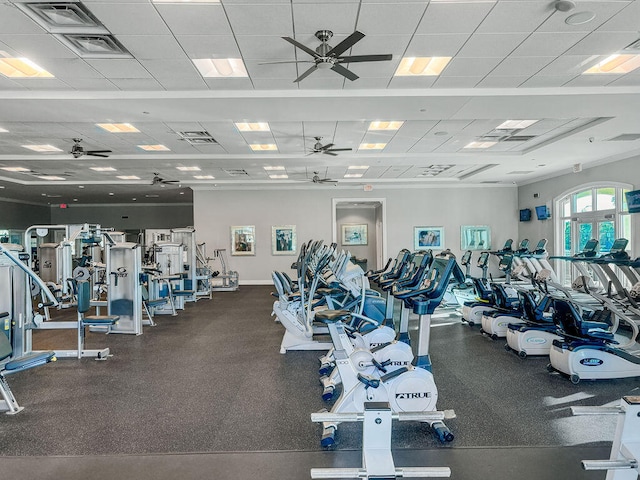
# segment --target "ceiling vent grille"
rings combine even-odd
[[[609,139],[606,141],[632,141],[640,139],[640,134],[622,134],[615,137]]]
[[[16,2],[15,5],[46,30],[51,33],[110,33],[93,14],[81,2],[36,2],[30,3]]]
[[[224,169],[224,172],[233,177],[242,176],[248,176],[248,173],[243,169]]]
[[[109,34],[101,34],[97,35],[91,34],[65,34],[63,35],[56,35],[59,39],[81,57],[86,58],[130,58],[131,54],[118,42],[116,38]]]
[[[537,137],[534,135],[515,135],[507,137],[506,137],[500,140],[503,142],[525,142],[532,139]]]
[[[206,131],[185,131],[183,132],[178,132],[181,137],[181,139],[185,140],[191,144],[195,145],[210,144],[217,144],[217,141]]]
[[[623,49],[626,51],[636,51],[640,50],[640,39],[639,39],[634,42],[630,44],[626,47]]]
[[[533,173],[533,171],[513,171],[506,173],[509,175],[522,175],[529,174]]]

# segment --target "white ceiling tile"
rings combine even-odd
[[[362,40],[354,45],[351,50],[350,55],[390,54],[395,55],[402,55],[405,51],[409,42],[411,39],[411,35],[370,35],[365,36]]]
[[[252,79],[263,78],[291,78],[292,82],[297,77],[296,64],[292,63],[265,64],[260,60],[245,60],[245,66],[250,76]]]
[[[477,30],[478,33],[498,33],[517,32],[530,33],[537,29],[547,18],[554,14],[555,9],[549,8],[549,2],[535,1],[499,1],[488,14]]]
[[[461,77],[451,76],[440,76],[436,81],[433,86],[433,88],[473,88],[482,80],[483,76],[465,76]]]
[[[636,1],[626,3],[625,8],[621,10],[604,24],[600,26],[598,30],[609,31],[636,31],[638,28],[638,18],[640,18],[640,2]],[[621,1],[619,5],[623,5]]]
[[[278,36],[255,36],[244,35],[236,37],[243,58],[248,59],[259,59],[264,61],[288,59],[295,60],[295,47]],[[309,55],[301,51],[298,53],[298,60],[307,60],[313,58]],[[313,50],[315,47],[310,45]]]
[[[640,75],[623,75],[622,77],[612,81],[606,85],[611,86],[629,86],[640,87]]]
[[[385,89],[390,81],[390,75],[389,77],[379,78],[372,77],[366,78],[362,77],[353,82],[345,82],[344,89],[348,89],[352,90],[356,89]]]
[[[405,153],[411,151],[411,148],[417,143],[418,139],[414,138],[404,137],[400,137],[396,135],[385,147],[385,152],[390,153]]]
[[[559,33],[535,32],[527,38],[513,51],[512,55],[519,56],[558,56],[562,54],[585,37],[586,32],[567,32]]]
[[[37,90],[41,89],[48,90],[68,90],[73,88],[63,81],[55,78],[32,78],[30,79],[26,78],[24,79],[13,79],[16,83],[30,90]]]
[[[167,58],[172,59],[181,58],[185,58],[185,53],[180,46],[174,37],[170,35],[121,35],[117,38],[131,54],[138,59],[158,59]]]
[[[221,4],[193,4],[156,4],[155,6],[163,19],[166,23],[174,35],[232,35],[231,29],[223,8]]]
[[[153,78],[125,79],[119,79],[111,79],[111,82],[116,85],[120,89],[126,91],[149,90],[164,90],[162,86]]]
[[[235,38],[230,35],[181,35],[176,37],[181,46],[189,57],[193,59],[198,58],[240,58],[240,53]]]
[[[385,77],[389,79],[393,76],[401,60],[401,56],[399,56],[389,61],[369,62],[357,62],[349,64],[341,64],[360,77],[380,78]]]
[[[366,3],[361,5],[360,12],[358,17],[357,30],[365,34],[402,34],[413,33],[417,25],[425,10],[425,5],[422,3],[404,3],[370,4]]]
[[[246,78],[206,78],[205,82],[211,90],[249,90],[254,89],[250,79]]]
[[[136,59],[91,59],[86,61],[94,68],[108,78],[148,78],[152,76]]]
[[[25,87],[23,87],[12,80],[8,78],[1,75],[0,76],[0,90],[9,90],[15,88],[17,89],[21,89]]]
[[[566,52],[569,55],[610,55],[622,49],[639,38],[638,32],[593,32]]]
[[[530,77],[528,76],[505,76],[491,75],[486,77],[479,82],[477,86],[479,88],[517,88]]]
[[[63,81],[75,89],[85,91],[98,91],[102,90],[106,91],[111,90],[116,90],[119,88],[108,80],[103,78],[67,78]]]
[[[491,73],[491,75],[505,76],[530,76],[536,74],[547,65],[554,60],[554,57],[508,57],[495,68]]]
[[[207,85],[202,78],[170,77],[157,78],[157,81],[167,90],[200,90],[207,89]]]
[[[411,88],[409,89],[418,88],[428,88],[432,86],[438,77],[436,76],[399,76],[397,77],[393,77],[389,85],[389,88]]]
[[[470,33],[474,32],[485,17],[494,6],[496,2],[474,2],[471,1],[462,3],[454,2],[430,3],[423,18],[419,25],[416,33],[422,34],[445,33]]]
[[[555,59],[542,69],[539,74],[543,75],[560,76],[580,74],[596,63],[600,57],[593,55],[564,55]]]
[[[313,34],[319,30],[329,30],[335,33],[350,34],[355,30],[356,21],[359,6],[358,3],[335,4],[319,3],[301,3],[293,4],[293,10],[294,28],[297,35],[304,34]]]
[[[4,34],[41,34],[46,31],[24,13],[14,6],[7,3],[2,3],[0,6],[0,31]]]
[[[559,87],[563,85],[572,79],[576,75],[544,75],[538,74],[531,77],[524,82],[520,87],[534,87],[538,88],[549,87]]]
[[[589,74],[587,75],[580,75],[575,77],[564,85],[566,87],[598,86],[603,86],[608,84],[617,80],[620,75],[612,74],[603,74],[593,75]]]
[[[299,89],[309,90],[312,89],[324,90],[329,89],[335,89],[337,90],[342,89],[345,78],[333,72],[330,72],[334,75],[331,77],[324,77],[316,74],[321,74],[321,71],[318,71],[303,80],[299,84]]]
[[[163,20],[151,3],[139,3],[117,4],[117,8],[114,8],[113,2],[97,2],[91,4],[90,9],[94,15],[98,18],[111,33],[115,35],[123,34],[140,35],[166,35],[171,33]]]
[[[231,24],[234,35],[271,35],[290,36],[294,33],[291,24],[292,14],[290,5],[271,4],[267,5],[226,5],[225,10]]]
[[[38,61],[38,64],[45,69],[55,75],[55,77],[64,80],[71,78],[80,78],[84,79],[97,78],[103,79],[103,75],[82,59],[78,58],[63,59],[57,58],[51,58]]]
[[[53,36],[48,34],[34,35],[8,35],[4,33],[0,35],[0,41],[7,45],[21,55],[35,61],[41,58],[75,58],[76,54],[66,47]]]
[[[573,31],[584,31],[586,32],[594,30],[610,19],[614,16],[630,3],[629,1],[612,1],[606,0],[602,1],[583,2],[577,3],[578,7],[574,10],[565,13],[561,12],[557,12],[553,15],[540,27],[538,31],[568,32]],[[595,18],[591,21],[580,25],[570,25],[565,22],[571,15],[584,12],[591,12],[595,14]]]
[[[478,76],[483,77],[493,70],[502,60],[502,58],[483,58],[479,57],[473,58],[454,57],[448,64],[443,72],[443,76],[456,76],[460,77],[465,76]]]
[[[153,59],[149,60],[143,60],[139,63],[152,74],[152,76],[159,80],[167,78],[176,78],[201,79],[201,76],[192,61],[188,59],[183,60],[167,59]]]
[[[496,57],[509,55],[528,35],[524,33],[505,33],[503,34],[475,34],[471,36],[467,42],[461,49],[457,56],[466,57],[483,57],[492,56]]]
[[[456,56],[469,37],[468,34],[438,34],[436,35],[415,35],[411,41],[404,56],[408,57],[417,56],[429,57],[430,56]]]
[[[265,78],[267,79],[260,78],[252,79],[254,86],[256,90],[298,90],[298,84],[293,82],[293,78],[281,79],[275,79]]]

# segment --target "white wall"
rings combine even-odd
[[[553,209],[553,200],[563,193],[585,184],[616,182],[632,184],[636,189],[640,187],[640,157],[634,157],[629,159],[585,169],[578,173],[570,173],[541,181],[522,186],[518,190],[518,209],[532,208],[532,220],[528,222],[520,222],[518,232],[520,238],[529,238],[532,243],[536,242],[541,238],[548,238],[548,250],[552,255],[554,251],[554,218],[543,221],[537,221],[535,213],[535,206],[546,204]],[[632,255],[638,255],[640,251],[640,222],[638,218],[639,214],[631,214],[633,238],[628,248]],[[536,193],[540,196],[534,199]]]
[[[332,198],[386,198],[387,222],[387,254],[394,257],[401,248],[413,249],[413,226],[443,226],[445,230],[445,245],[460,256],[460,225],[488,225],[492,229],[492,246],[501,246],[507,238],[517,238],[518,231],[517,212],[517,191],[515,187],[502,187],[490,185],[482,185],[477,187],[433,187],[390,189],[377,189],[372,192],[332,187],[318,187],[311,190],[275,190],[271,191],[239,190],[214,190],[194,189],[194,221],[198,242],[206,242],[208,253],[218,248],[230,249],[230,225],[256,225],[256,256],[231,256],[230,268],[239,272],[241,283],[270,283],[271,273],[274,269],[289,271],[295,256],[272,256],[271,251],[271,226],[292,224],[297,226],[298,245],[310,239],[322,239],[331,243],[332,231]]]

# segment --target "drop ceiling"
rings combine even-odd
[[[112,37],[126,55],[99,55],[104,43],[86,43],[94,53],[78,52],[56,32],[36,22],[18,1],[0,0],[0,56],[26,57],[51,73],[55,78],[10,78],[0,75],[0,168],[23,167],[27,172],[0,171],[0,198],[45,204],[71,203],[191,202],[193,188],[309,189],[314,188],[355,189],[443,185],[517,185],[570,172],[576,162],[586,167],[640,155],[640,71],[590,75],[582,73],[616,52],[638,52],[640,0],[578,1],[571,12],[556,11],[553,2],[519,0],[417,1],[349,0],[317,2],[298,0],[222,0],[218,2],[161,3],[143,0],[81,2],[99,25],[95,31]],[[353,82],[330,70],[319,69],[297,84],[293,81],[310,66],[306,63],[271,63],[308,60],[312,57],[281,38],[290,37],[314,50],[321,43],[313,34],[322,29],[332,30],[334,46],[357,30],[366,35],[344,55],[392,54],[392,61],[345,64],[359,78]],[[436,76],[393,76],[403,57],[452,57],[442,73]],[[203,78],[192,59],[242,59],[247,77]],[[81,138],[85,150],[112,150],[108,158],[85,156],[74,158],[70,153],[74,138]],[[335,156],[312,152],[317,137],[334,148],[352,148]],[[97,123],[131,123],[137,133],[108,133]],[[268,131],[240,131],[238,122],[267,122]],[[507,120],[537,120],[528,127],[513,129],[497,128]],[[374,121],[403,122],[398,130],[370,130]],[[212,141],[186,141],[184,132],[207,132]],[[23,145],[52,145],[62,151],[37,154]],[[338,185],[310,183],[315,173],[338,181]],[[163,186],[151,185],[154,175],[179,182]],[[139,145],[165,145],[166,151],[144,151]],[[252,150],[251,145],[273,145],[276,150]],[[377,144],[384,147],[367,151],[362,144]],[[113,171],[97,172],[90,168],[111,167]],[[284,167],[284,171],[268,171],[269,166]],[[42,180],[48,174],[65,180]],[[133,176],[139,179],[123,180],[117,176]]]

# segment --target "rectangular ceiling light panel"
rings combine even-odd
[[[263,169],[267,171],[284,171],[286,167],[282,166],[264,166]]]
[[[35,177],[42,180],[53,181],[62,181],[67,180],[63,177],[48,175],[43,175],[41,176],[40,176]]]
[[[359,150],[381,150],[385,148],[387,144],[385,143],[363,143],[359,145]]]
[[[170,149],[164,145],[160,144],[156,144],[158,145],[137,145],[137,147],[143,150],[148,151],[170,151]]]
[[[62,150],[54,146],[50,145],[46,144],[48,145],[22,145],[23,148],[29,149],[38,152],[62,152]]]
[[[13,172],[20,172],[18,173],[30,172],[31,170],[27,168],[21,167],[1,167],[1,169],[6,171]]]
[[[401,61],[394,75],[395,76],[436,76],[440,75],[451,59],[453,57],[404,57]]]
[[[229,58],[227,59],[192,59],[192,61],[203,77],[208,78],[220,78],[243,77],[248,77],[248,74],[242,59],[234,58]]]
[[[140,180],[140,177],[133,175],[120,175],[122,176],[117,176],[118,179],[125,180]]]
[[[10,78],[54,78],[54,75],[44,69],[27,58],[21,57],[17,57],[13,58],[8,56],[5,52],[0,52],[0,56],[4,57],[0,59],[0,74]]]
[[[640,54],[615,54],[608,57],[587,70],[582,73],[584,74],[626,74],[640,67]]]
[[[372,121],[367,129],[371,131],[382,130],[392,131],[400,129],[404,122],[405,121]]]
[[[493,141],[473,141],[468,144],[463,148],[468,149],[484,149],[489,148],[497,144],[499,142]]]
[[[112,167],[90,167],[91,170],[99,172],[109,172],[116,171],[116,169]]]
[[[506,120],[506,121],[497,126],[495,130],[504,130],[523,129],[535,124],[539,120]]]
[[[199,171],[201,170],[200,167],[194,166],[180,166],[175,168],[179,170],[180,171]]]
[[[116,124],[112,123],[101,123],[99,124],[95,124],[99,127],[111,133],[139,133],[138,129],[132,125],[128,123],[120,123]]]
[[[244,132],[260,131],[262,132],[266,131],[270,131],[269,123],[265,122],[236,122],[235,124],[239,131]]]
[[[277,145],[273,144],[251,144],[249,145],[252,151],[276,151],[277,149]]]
[[[196,175],[192,178],[199,180],[206,180],[215,179],[215,177],[211,175]]]

